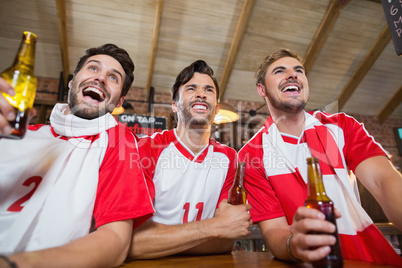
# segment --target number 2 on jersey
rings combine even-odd
[[[195,207],[198,211],[196,219],[196,221],[200,221],[201,219],[202,214],[204,206],[204,202],[198,202]],[[183,223],[187,223],[188,221],[188,216],[190,208],[190,203],[188,202],[186,203],[185,203],[183,207],[184,211],[183,219]]]
[[[32,190],[22,197],[13,203],[7,210],[7,211],[14,212],[18,212],[22,210],[23,208],[22,204],[31,198],[31,197],[34,193],[38,187],[41,181],[42,181],[42,177],[38,176],[34,176],[29,178],[22,184],[27,187],[28,187],[32,184],[34,184],[34,186]]]

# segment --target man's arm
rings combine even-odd
[[[242,237],[250,233],[248,228],[252,223],[248,212],[251,208],[250,204],[233,206],[227,203],[227,200],[223,200],[216,211],[214,217],[205,220],[176,225],[166,225],[149,221],[134,230],[131,245],[129,252],[129,257],[139,259],[156,258],[179,253],[188,254],[209,254],[227,252],[231,250],[235,238]],[[217,243],[214,247],[207,249],[200,247],[205,243]],[[217,244],[221,245],[222,248],[217,249]]]
[[[96,231],[69,243],[63,246],[37,251],[17,254],[9,256],[10,260],[15,262],[18,267],[112,267],[120,265],[125,259],[129,248],[130,239],[132,234],[133,220],[125,220],[106,224],[99,227]]]
[[[402,176],[393,166],[391,162],[384,156],[374,156],[363,161],[356,167],[355,172],[356,176],[379,203],[388,218],[398,229],[402,230],[402,186]]]
[[[317,210],[300,206],[297,210],[293,220],[292,226],[289,228],[285,217],[281,217],[259,222],[259,226],[265,242],[272,253],[276,258],[287,261],[294,261],[288,252],[287,245],[290,234],[292,234],[292,237],[289,242],[291,247],[289,248],[293,258],[307,262],[321,259],[327,255],[330,251],[330,245],[335,244],[336,240],[332,235],[318,235],[308,234],[308,232],[313,231],[329,233],[334,233],[336,226],[325,220],[325,215]],[[311,249],[313,246],[314,250]]]

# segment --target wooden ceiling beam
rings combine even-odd
[[[358,86],[382,52],[390,41],[391,39],[391,35],[387,24],[383,29],[376,41],[359,65],[358,67],[350,79],[340,95],[338,99],[338,109],[341,110],[352,95]]]
[[[60,46],[62,61],[63,78],[64,82],[65,89],[67,92],[67,88],[68,78],[70,73],[69,64],[68,38],[67,34],[66,9],[65,0],[56,0],[57,17],[58,23],[58,29]]]
[[[235,32],[228,55],[223,72],[219,85],[220,89],[220,95],[219,99],[222,100],[225,93],[229,78],[233,69],[244,34],[245,33],[254,4],[255,0],[245,0],[243,6],[239,20],[237,24]]]
[[[150,95],[150,91],[152,84],[153,75],[155,64],[158,46],[159,36],[160,32],[160,28],[164,0],[157,0],[156,9],[155,8],[154,26],[153,31],[151,48],[149,65],[146,84],[147,100],[148,100]]]
[[[383,123],[402,102],[402,85],[399,89],[384,107],[378,115],[377,117],[381,125]]]
[[[309,73],[316,60],[330,33],[343,7],[345,7],[351,0],[333,0],[330,5],[325,15],[323,20],[320,25],[312,40],[305,56],[304,55],[304,60],[303,65],[305,69],[306,73]]]

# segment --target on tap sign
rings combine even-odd
[[[167,117],[148,116],[144,115],[128,114],[120,114],[118,117],[118,121],[125,125],[133,131],[136,135],[140,137],[142,136],[151,135],[156,132],[161,132],[167,128]]]
[[[384,9],[385,14],[392,37],[392,38],[396,52],[398,55],[402,55],[402,0],[382,0],[382,4]]]

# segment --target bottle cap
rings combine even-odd
[[[37,35],[29,31],[24,31],[23,34],[25,36],[25,40],[29,43],[32,42],[36,42],[37,36]]]

